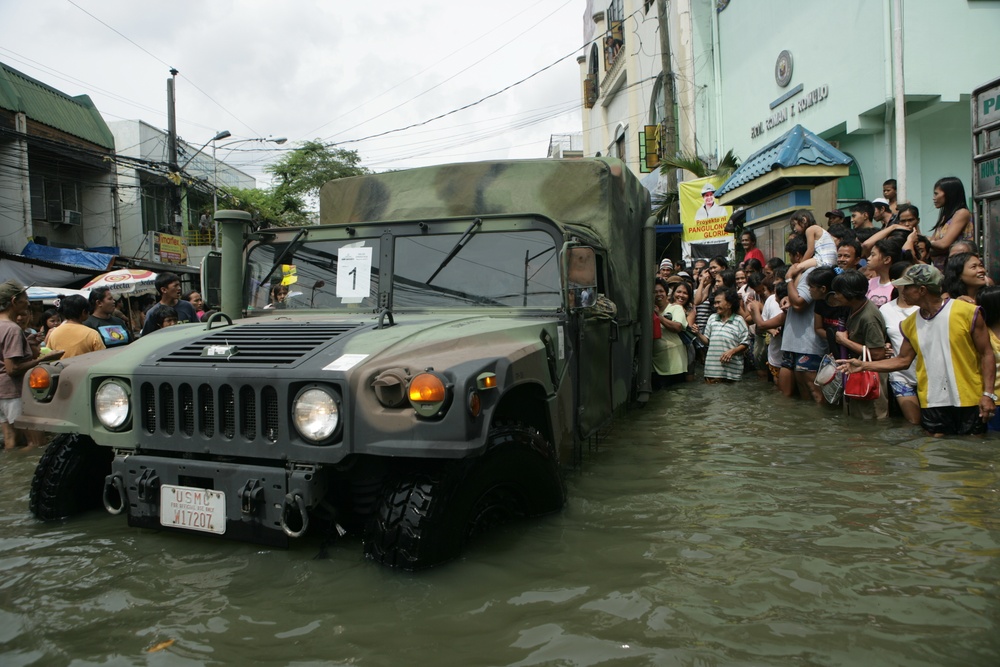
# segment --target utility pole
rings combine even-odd
[[[168,155],[169,169],[172,174],[179,173],[177,147],[176,114],[175,109],[175,80],[178,70],[170,68],[171,78],[167,80],[168,128]],[[180,184],[171,189],[172,194],[169,199],[170,203],[168,214],[170,218],[169,222],[171,226],[179,222],[180,208]]]
[[[903,69],[903,47],[902,0],[894,0],[893,7],[894,20],[893,37],[893,70],[895,117],[896,161],[895,177],[897,182],[897,203],[907,202],[906,154],[905,85]]]
[[[675,96],[671,58],[667,6],[666,0],[657,0],[657,5],[661,54],[661,65],[663,73],[663,83],[665,115],[660,141],[664,156],[671,158],[677,157],[677,125],[674,100]],[[676,169],[667,170],[667,188],[669,192],[678,193],[678,187]],[[669,207],[668,218],[668,224],[679,224],[679,207],[676,202]]]

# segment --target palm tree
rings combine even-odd
[[[660,169],[680,169],[691,173],[697,178],[716,176],[728,177],[739,167],[739,160],[730,149],[719,163],[717,167],[713,169],[701,158],[693,154],[681,155],[671,158],[663,158],[660,162]],[[653,214],[662,219],[669,209],[672,219],[677,220],[677,205],[679,198],[677,190],[657,194],[652,198]]]

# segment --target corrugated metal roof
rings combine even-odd
[[[113,135],[87,94],[71,97],[0,62],[0,108],[23,113],[31,120],[80,138],[109,150],[114,148]]]
[[[853,159],[799,124],[789,131],[749,157],[716,192],[716,196],[721,196],[766,174],[777,168],[786,168],[804,165],[849,165]]]

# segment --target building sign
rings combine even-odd
[[[973,110],[973,143],[975,147],[973,193],[977,197],[1000,194],[1000,136],[1000,130],[995,129],[987,131],[987,127],[1000,121],[1000,80],[996,80],[973,92],[972,100]]]
[[[187,252],[186,245],[182,237],[158,232],[148,232],[151,236],[151,244],[153,251],[153,259],[165,263],[182,264],[186,264],[187,260]]]
[[[1000,157],[977,161],[975,168],[977,188],[976,193],[980,195],[996,192],[1000,192]]]
[[[771,105],[771,113],[769,117],[751,126],[750,133],[752,139],[760,137],[771,130],[780,127],[790,119],[794,121],[795,117],[827,99],[829,95],[829,85],[824,84],[796,99],[797,93],[802,91],[802,85],[798,86],[788,94],[784,95]]]
[[[976,96],[976,111],[974,121],[975,130],[995,122],[1000,121],[1000,84],[979,92]]]
[[[639,133],[640,173],[650,173],[660,165],[660,125],[647,125],[642,132]]]

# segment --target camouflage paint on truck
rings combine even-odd
[[[104,505],[136,526],[201,531],[269,544],[282,544],[318,523],[364,533],[366,555],[388,565],[417,569],[454,557],[465,541],[500,520],[555,511],[564,503],[559,468],[579,460],[581,443],[609,422],[617,408],[648,393],[652,258],[653,237],[647,192],[617,159],[508,161],[432,167],[331,181],[321,191],[321,225],[302,228],[250,229],[245,213],[220,211],[224,313],[206,323],[174,327],[146,336],[129,347],[49,364],[48,387],[26,390],[25,425],[67,435],[41,462],[32,487],[32,510],[51,519],[77,482],[63,475],[68,450],[115,452],[103,489]]]

